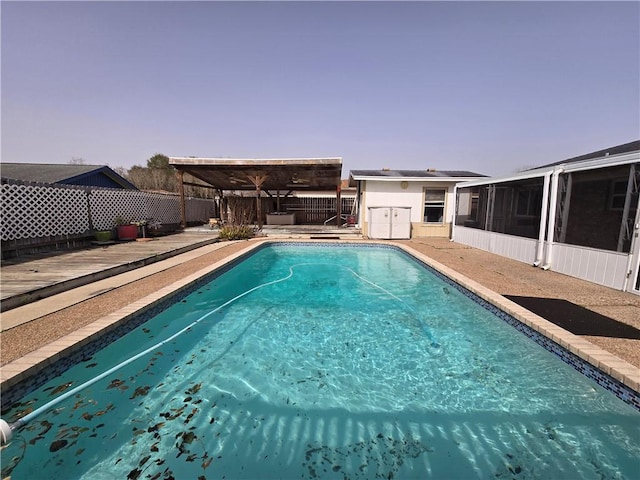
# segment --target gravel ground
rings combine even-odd
[[[640,296],[621,292],[553,272],[547,271],[443,239],[415,239],[401,242],[491,289],[500,294],[543,298],[562,299],[640,329]],[[92,322],[176,281],[226,257],[246,247],[246,242],[228,244],[216,251],[67,308],[22,325],[0,333],[0,364],[4,365],[48,343]],[[602,336],[584,336],[591,342],[640,368],[640,340]]]

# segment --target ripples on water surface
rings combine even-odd
[[[400,252],[386,248],[268,246],[129,334],[27,397],[3,417],[9,421],[171,335],[243,292],[272,281],[205,318],[189,331],[31,421],[2,452],[3,475],[15,479],[53,478],[120,479],[247,479],[502,478],[635,479],[640,468],[640,414],[433,275]]]

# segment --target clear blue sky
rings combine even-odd
[[[627,2],[6,2],[1,3],[2,29],[2,162],[66,163],[79,156],[88,163],[130,168],[158,152],[171,156],[208,156],[261,158],[342,156],[344,178],[352,169],[464,169],[496,176],[586,153],[640,138],[640,2]]]

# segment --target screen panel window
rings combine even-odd
[[[627,191],[627,186],[628,180],[613,180],[610,188],[609,203],[609,210],[623,210],[626,199]]]
[[[430,189],[425,190],[424,216],[423,221],[425,223],[443,223],[444,219],[445,195],[445,189],[441,188]]]

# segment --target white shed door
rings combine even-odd
[[[391,208],[391,238],[396,239],[409,239],[411,230],[411,208]]]
[[[391,238],[391,209],[387,207],[370,207],[369,210],[370,215],[369,230],[369,237],[376,239],[387,239]]]

